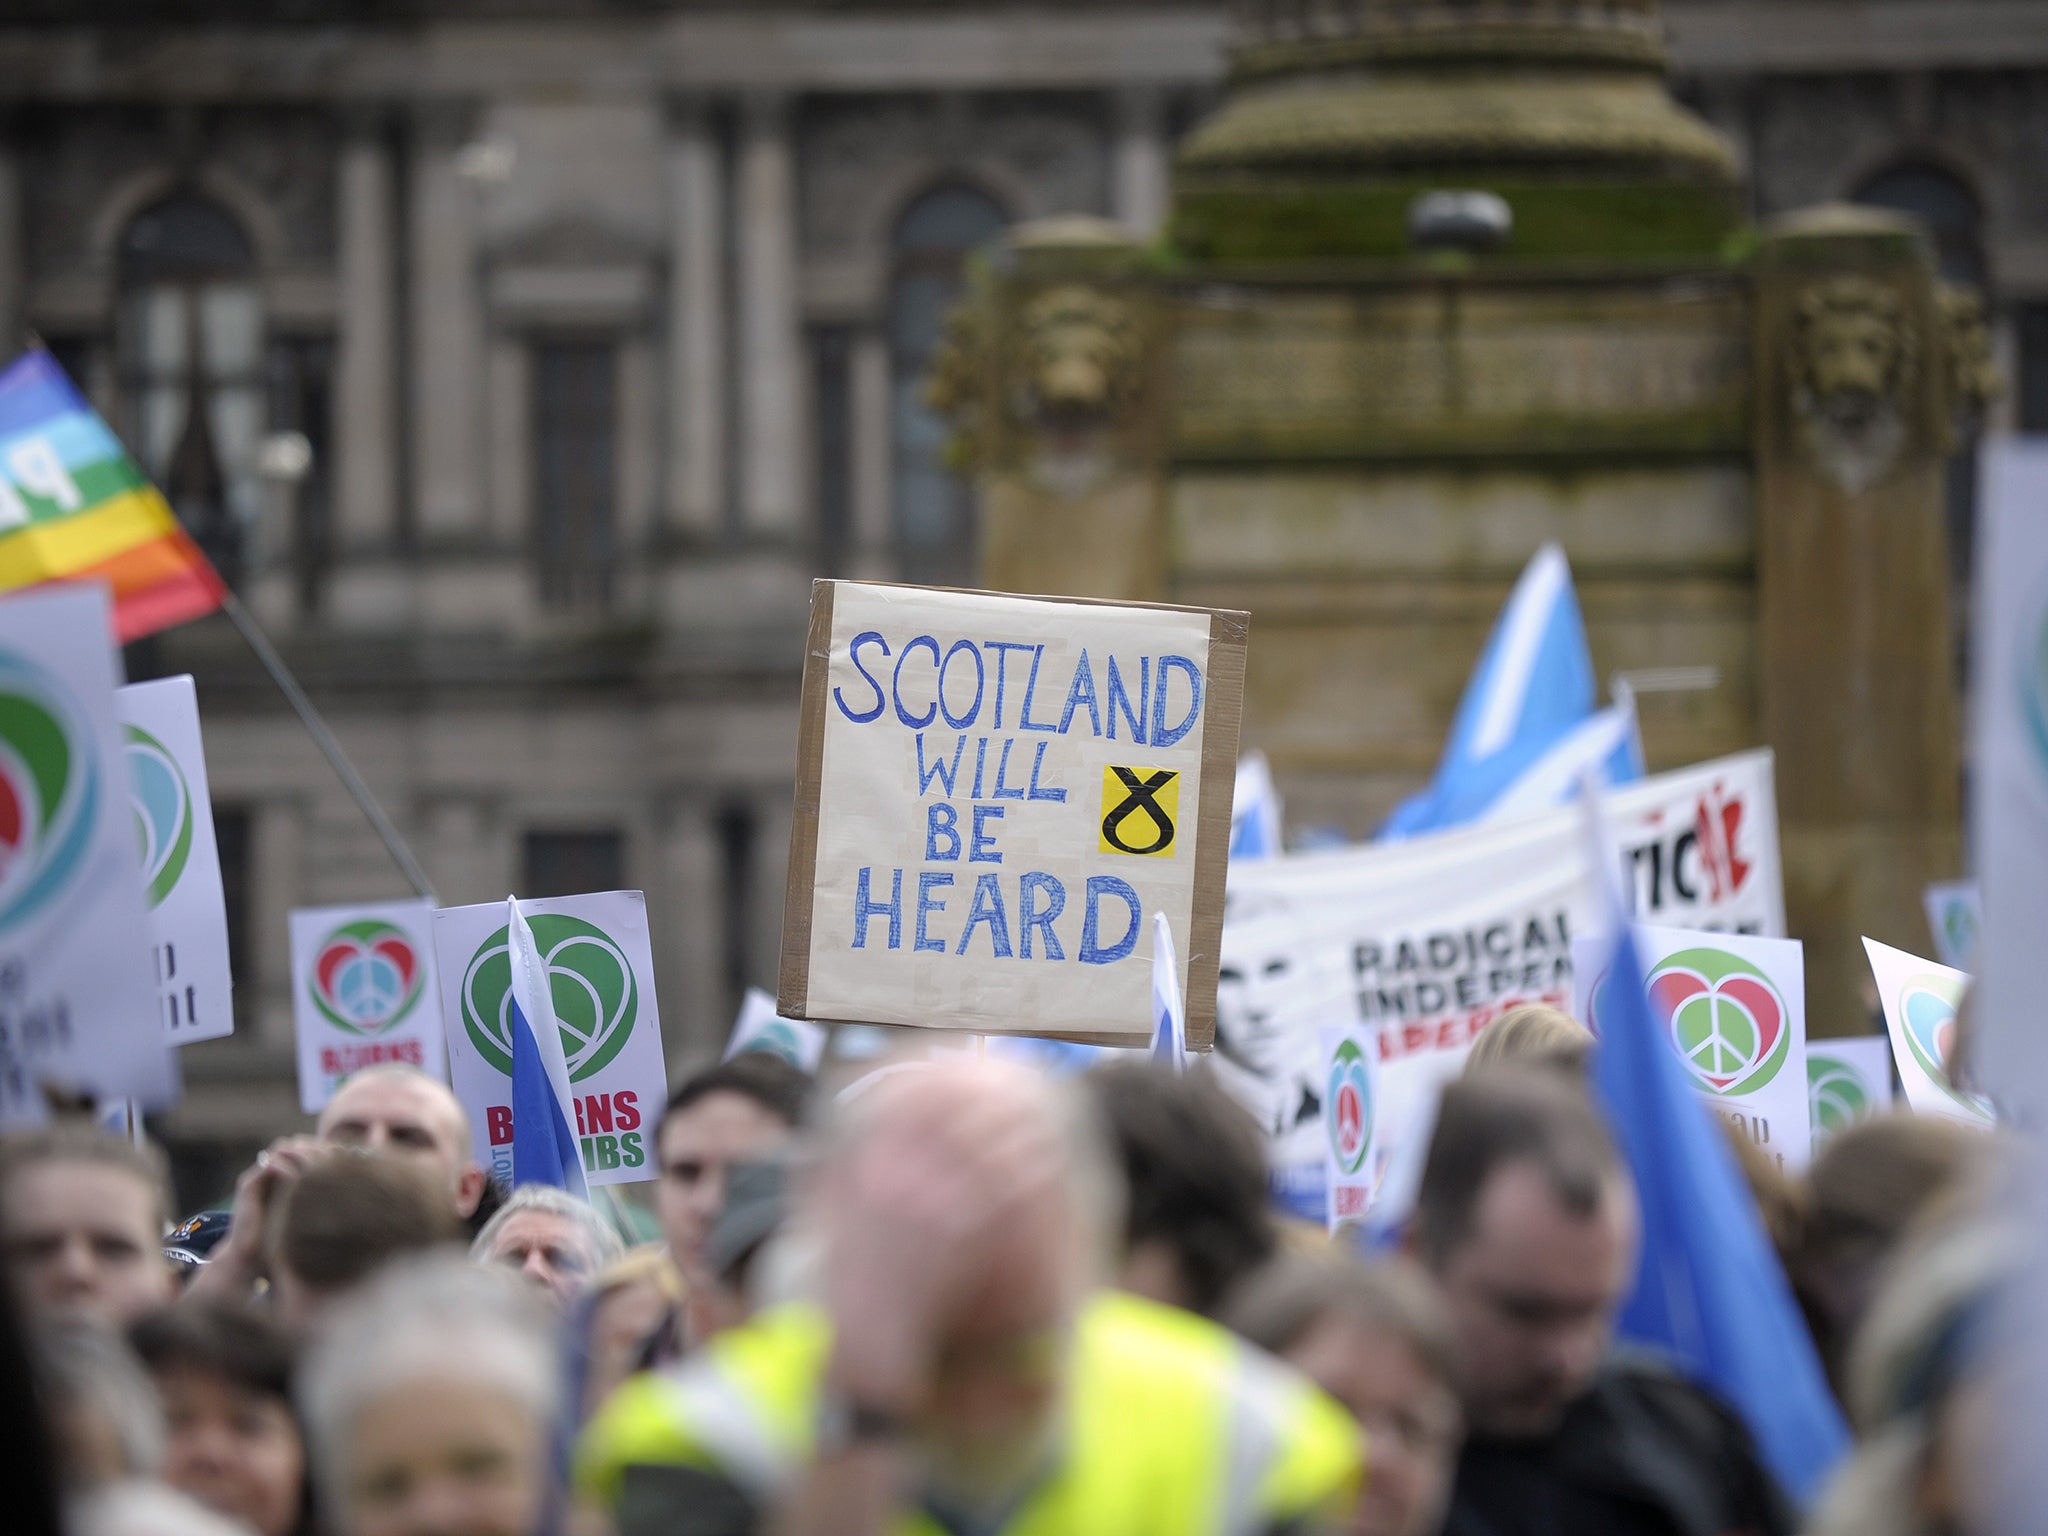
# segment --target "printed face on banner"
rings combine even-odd
[[[107,591],[97,584],[37,590],[0,601],[0,1125],[41,1118],[40,1081],[103,1097],[132,1097],[148,1108],[166,1105],[176,1092],[176,1072],[158,1017],[127,761],[114,704],[118,670]]]
[[[1380,1169],[1378,1154],[1379,1119],[1372,1049],[1364,1031],[1346,1025],[1321,1031],[1323,1062],[1322,1122],[1327,1188],[1326,1224],[1333,1230],[1342,1222],[1361,1219],[1368,1211]]]
[[[431,904],[421,901],[295,910],[290,917],[294,1002],[302,1108],[318,1114],[346,1078],[372,1065],[409,1064],[445,1081],[440,998],[435,982]]]
[[[1864,942],[1884,1011],[1894,1059],[1908,1104],[1915,1113],[1933,1114],[1985,1127],[1996,1123],[1996,1113],[1990,1099],[1963,1091],[1954,1083],[1951,1071],[1960,1007],[1972,981],[1968,975],[1864,938]]]
[[[233,1032],[232,986],[227,923],[196,696],[191,677],[177,677],[121,687],[116,695],[131,776],[130,796],[142,858],[147,918],[159,998],[159,1013],[172,1044],[223,1037]]]
[[[1151,1031],[1151,914],[1164,913],[1175,933],[1191,932],[1201,864],[1220,885],[1225,847],[1202,853],[1203,764],[1218,698],[1211,671],[1211,615],[836,583],[832,595],[805,991],[782,1002],[808,1017],[956,1028],[984,1033],[1101,1033],[1142,1041]],[[1198,1021],[1184,961],[1180,976],[1194,1034]]]
[[[643,894],[614,892],[521,903],[543,958],[570,1081],[574,1116],[588,1180],[593,1184],[631,1183],[658,1176],[652,1132],[666,1098],[666,1081]],[[473,1120],[479,1162],[509,1186],[512,1171],[511,972],[506,905],[500,902],[437,911],[434,928],[453,1085]]]
[[[1808,1041],[1808,1081],[1815,1153],[1837,1134],[1893,1106],[1894,1097],[1889,1040],[1879,1036]]]
[[[1638,925],[1635,931],[1652,1013],[1709,1105],[1782,1167],[1803,1168],[1810,1158],[1811,1119],[1804,1009],[1803,948],[1796,941],[1703,933]],[[1603,1033],[1606,940],[1596,939],[1577,942],[1575,1012],[1596,1034]]]

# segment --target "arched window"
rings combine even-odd
[[[1919,162],[1901,163],[1866,180],[1858,191],[1854,201],[1911,214],[1927,226],[1934,241],[1941,278],[1987,291],[1987,270],[1982,239],[1983,210],[1974,191],[1958,177],[1940,166]],[[1947,467],[1945,493],[1952,574],[1957,604],[1967,603],[1974,557],[1974,531],[1977,482],[1975,453],[1963,451],[1951,459]],[[1959,644],[1968,627],[1959,626]]]
[[[888,321],[892,374],[893,483],[904,574],[911,579],[960,580],[969,575],[973,536],[973,506],[970,486],[946,468],[940,456],[950,428],[924,401],[925,383],[948,316],[963,296],[963,271],[968,255],[999,236],[1009,220],[1000,206],[978,189],[949,184],[927,192],[906,208],[893,237],[894,263]]]
[[[262,314],[252,247],[238,223],[214,202],[192,192],[176,192],[144,210],[129,223],[120,247],[121,312],[118,336],[128,439],[193,534],[231,582],[238,574],[244,539],[259,510],[258,452],[266,418]]]

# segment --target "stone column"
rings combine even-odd
[[[24,340],[25,315],[24,310],[25,225],[18,162],[10,146],[0,144],[0,351],[11,357]],[[74,380],[82,391],[91,389],[90,379]]]
[[[1764,738],[1775,750],[1790,934],[1805,941],[1810,1030],[1828,1036],[1867,1028],[1860,1001],[1869,977],[1858,937],[1919,932],[1924,885],[1959,873],[1959,748],[1943,476],[1949,452],[1950,382],[1929,242],[1916,223],[1879,210],[1834,208],[1795,216],[1769,228],[1756,265],[1754,362],[1757,460],[1758,629]]]
[[[749,939],[746,950],[751,967],[746,983],[774,991],[779,968],[781,934],[784,915],[789,848],[793,821],[793,786],[766,790],[755,802],[755,834],[747,920]]]
[[[808,444],[805,371],[802,358],[795,170],[787,101],[778,97],[750,97],[743,114],[738,174],[738,229],[743,519],[748,535],[789,541],[799,533],[802,520]]]
[[[856,573],[868,579],[888,579],[892,569],[896,536],[893,477],[893,376],[888,340],[881,328],[862,331],[854,341],[849,369],[850,467]]]
[[[470,115],[457,107],[429,106],[415,120],[411,186],[411,407],[413,492],[418,532],[428,542],[481,535],[484,510],[484,355],[478,273],[476,189],[457,171],[457,159]]]
[[[668,403],[668,515],[673,527],[700,535],[715,534],[723,521],[727,492],[726,441],[725,194],[721,148],[703,103],[686,101],[672,112],[667,149],[670,249],[666,375]]]
[[[396,229],[392,156],[380,117],[366,116],[351,122],[341,154],[339,204],[339,300],[340,327],[334,419],[336,528],[339,551],[387,545],[396,529],[399,371],[396,366]]]
[[[677,802],[661,839],[661,874],[668,894],[664,907],[674,916],[656,950],[658,963],[664,954],[671,956],[668,970],[659,978],[663,997],[676,999],[671,1019],[664,1032],[672,1078],[683,1059],[716,1056],[731,1021],[726,996],[726,896],[721,853],[711,803],[694,795]]]
[[[1165,132],[1165,103],[1157,90],[1131,89],[1118,95],[1113,162],[1112,217],[1147,240],[1163,225],[1170,204],[1170,157]]]

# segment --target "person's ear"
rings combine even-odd
[[[466,1165],[458,1176],[455,1193],[455,1208],[458,1216],[466,1221],[475,1213],[482,1198],[488,1176],[480,1166],[472,1162]]]

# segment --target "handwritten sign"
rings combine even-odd
[[[1151,914],[1190,937],[1180,971],[1192,1049],[1210,1045],[1248,619],[1240,613],[820,581],[814,591],[778,1007],[790,1017],[946,1028],[986,1034],[1050,1034],[1114,1044],[1140,1044],[1151,1031]]]

